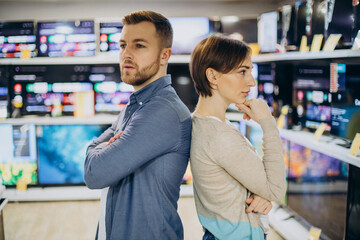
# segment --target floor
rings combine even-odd
[[[99,213],[99,201],[63,201],[59,202],[11,202],[6,205],[3,211],[5,236],[5,240],[85,240],[94,239]],[[194,200],[192,197],[182,197],[179,201],[179,213],[184,226],[184,230],[185,240],[200,240],[202,237],[202,231],[196,215]],[[283,239],[271,230],[267,240],[281,240]]]

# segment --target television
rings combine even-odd
[[[215,25],[217,24],[206,17],[172,17],[168,19],[173,29],[173,38],[172,53],[176,55],[177,54],[191,54],[192,51],[199,42],[210,35],[212,32],[216,31]]]
[[[296,5],[284,5],[279,9],[278,14],[279,17],[278,22],[278,42],[285,51],[293,51],[297,50],[296,41],[296,25],[295,27],[296,21]]]
[[[10,67],[10,79],[12,83],[10,94],[14,106],[12,110],[13,115],[41,115],[45,115],[51,113],[55,106],[61,104],[62,112],[65,115],[73,115],[75,108],[75,95],[79,92],[84,92],[93,91],[93,85],[90,80],[90,73],[91,65],[29,65],[25,66],[15,65]]]
[[[56,22],[38,22],[37,27],[37,40],[38,56],[43,57],[57,57],[80,56],[91,56],[95,55],[96,45],[96,36],[94,30],[94,21],[60,21]]]
[[[0,131],[2,136],[0,139],[0,174],[2,179],[2,183],[7,186],[15,186],[19,180],[23,181],[29,185],[35,185],[38,183],[37,170],[37,153],[36,130],[34,124],[13,125],[11,124],[0,124]]]
[[[350,140],[354,139],[355,135],[360,132],[360,74],[359,65],[332,63],[331,66],[331,94],[332,98],[331,105],[331,129],[330,134]],[[350,144],[343,143],[345,144],[345,146]]]
[[[246,124],[246,137],[252,145],[256,150],[260,157],[263,157],[263,150],[262,141],[263,133],[261,127],[252,126],[248,124]]]
[[[118,64],[110,64],[106,65],[95,65],[90,67],[90,71],[89,80],[94,84],[95,100],[95,111],[99,113],[101,112],[114,113],[119,113],[126,105],[129,102],[130,96],[134,90],[133,86],[121,81],[120,70]]]
[[[36,54],[36,37],[35,33],[34,22],[30,21],[17,22],[0,22],[0,58],[7,58],[34,57]]]
[[[5,118],[7,118],[9,115],[9,90],[7,72],[7,66],[0,66],[0,119]]]
[[[326,39],[332,34],[341,34],[342,36],[338,44],[338,48],[350,48],[352,45],[354,37],[353,35],[354,19],[352,1],[334,0],[332,1],[326,1],[327,5],[327,11],[325,19],[325,29]]]
[[[258,43],[260,48],[260,52],[265,53],[272,52],[276,52],[277,48],[277,37],[278,19],[278,15],[276,11],[271,11],[273,12],[269,12],[261,14],[258,20]]]
[[[243,19],[233,16],[229,16],[225,17],[221,17],[221,32],[227,35],[230,35],[235,33],[239,33],[243,37],[243,41],[247,42],[248,43],[257,43],[257,19]]]
[[[296,110],[297,116],[297,120],[294,119],[296,123],[311,130],[316,130],[321,123],[326,123],[326,130],[330,132],[331,118],[331,108],[330,101],[331,103],[330,86],[330,66],[327,64],[318,64],[316,65],[297,65],[295,69],[293,87],[293,105]]]
[[[193,83],[191,78],[189,69],[188,65],[180,64],[172,64],[168,66],[168,73],[170,73],[172,78],[172,85],[179,97],[192,113],[195,109],[198,101],[198,94],[197,94]]]
[[[360,30],[360,5],[359,1],[355,0],[357,1],[353,1],[353,13],[354,19],[353,36],[352,34],[354,40],[355,39],[357,35]]]
[[[117,22],[100,22],[99,28],[99,34],[100,34],[99,38],[100,42],[99,46],[100,48],[100,52],[115,52],[120,50],[120,46],[119,44],[121,35],[122,27],[123,29],[123,24],[119,21]]]
[[[274,110],[273,106],[274,100],[274,94],[275,74],[275,66],[277,66],[274,63],[270,64],[258,64],[258,87],[257,85],[258,91],[258,98],[265,100],[268,104],[272,113]]]
[[[38,142],[38,168],[39,184],[44,185],[49,185],[84,184],[83,174],[84,176],[84,164],[87,148],[93,139],[97,137],[111,125],[91,125],[79,124],[77,125],[38,125],[36,131]]]
[[[330,156],[323,154],[298,144],[291,141],[290,144],[287,201],[288,207],[296,213],[296,217],[302,220],[308,227],[313,226],[322,229],[321,239],[343,239],[345,232],[345,228],[347,204],[348,178],[349,165],[348,164]]]

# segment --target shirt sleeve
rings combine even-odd
[[[270,117],[259,121],[263,131],[263,146],[264,156],[262,161],[254,150],[250,148],[246,140],[238,134],[230,130],[218,134],[220,135],[215,139],[212,153],[215,160],[222,167],[241,184],[251,192],[271,201],[276,200],[280,200],[284,197],[286,189],[285,174],[285,169],[282,150],[282,145],[274,117]]]
[[[120,137],[107,147],[92,148],[88,150],[85,162],[84,176],[86,185],[92,189],[97,189],[111,186],[119,182],[120,180],[134,172],[146,163],[164,154],[175,150],[179,147],[180,133],[180,122],[175,110],[168,105],[160,101],[156,100],[148,103],[134,113],[130,122]]]

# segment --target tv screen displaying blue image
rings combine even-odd
[[[49,185],[56,184],[80,184],[84,183],[83,172],[85,158],[87,148],[91,141],[98,136],[110,126],[108,125],[44,125],[40,126],[37,126],[38,148],[38,166],[39,184]]]

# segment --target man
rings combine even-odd
[[[97,239],[133,239],[137,240],[146,239],[183,239],[183,227],[177,211],[177,202],[179,198],[180,185],[188,163],[191,133],[191,119],[189,111],[179,98],[171,85],[171,78],[166,74],[167,64],[170,56],[173,35],[171,26],[168,20],[161,15],[150,11],[138,11],[124,17],[122,35],[120,42],[120,67],[122,81],[134,86],[135,91],[130,97],[130,102],[120,114],[114,124],[88,147],[84,175],[86,185],[92,189],[100,189],[108,187],[108,192],[104,192],[100,207],[107,210],[100,215]]]
[[[84,176],[86,185],[91,189],[103,189],[100,206],[101,210],[98,229],[96,239],[124,239],[128,240],[155,239],[183,239],[183,227],[177,211],[177,204],[181,181],[187,167],[190,148],[191,130],[191,122],[190,113],[171,87],[171,78],[166,73],[167,63],[171,55],[172,35],[172,29],[168,20],[160,14],[149,11],[138,11],[124,17],[122,35],[120,42],[121,49],[120,56],[120,66],[122,81],[134,86],[135,92],[131,95],[129,103],[110,128],[89,145],[85,162]],[[250,206],[248,211],[268,212],[270,203],[258,197],[253,200],[249,199]]]

